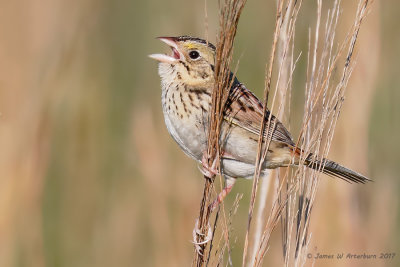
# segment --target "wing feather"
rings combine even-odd
[[[259,136],[261,129],[261,124],[263,113],[263,105],[255,95],[236,79],[235,80],[231,88],[225,107],[224,115],[226,120],[233,124],[246,130],[258,136]],[[295,146],[290,134],[279,120],[272,114],[271,121],[275,123],[275,129],[269,127],[268,133],[270,137],[272,133],[272,140]],[[267,119],[270,115],[270,111],[268,109],[266,113]],[[267,138],[266,132],[263,137]]]

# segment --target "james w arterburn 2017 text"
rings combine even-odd
[[[364,253],[360,254],[346,253],[348,254],[342,253],[338,253],[335,258],[335,254],[327,254],[319,253],[319,252],[314,255],[313,256],[310,252],[307,256],[307,258],[312,259],[310,258],[319,259],[379,259],[389,259],[394,258],[395,254],[396,253],[380,253],[380,254],[379,258],[377,254],[368,254]]]

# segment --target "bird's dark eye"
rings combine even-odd
[[[192,59],[197,59],[200,55],[198,51],[194,50],[193,50],[189,52],[189,57]]]

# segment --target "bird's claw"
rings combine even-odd
[[[217,168],[216,169],[217,162],[217,158],[214,158],[214,160],[211,166],[208,163],[208,159],[206,153],[207,152],[203,153],[202,162],[202,166],[200,169],[201,173],[207,177],[212,178],[216,176],[219,172]]]
[[[197,219],[195,224],[195,228],[193,230],[193,240],[192,242],[195,246],[195,248],[198,254],[203,255],[201,245],[203,245],[211,241],[212,237],[212,232],[210,224],[208,222],[208,228],[207,235],[201,233],[201,232],[198,226],[198,219]],[[198,236],[205,236],[204,241],[198,241]]]

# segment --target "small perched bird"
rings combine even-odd
[[[171,54],[153,54],[149,56],[160,62],[158,72],[161,78],[162,96],[162,108],[164,115],[165,123],[170,134],[186,154],[204,165],[205,152],[207,148],[208,128],[208,118],[211,107],[213,89],[215,82],[214,68],[216,48],[205,40],[188,36],[180,36],[178,37],[159,37],[159,39],[168,45],[172,50]],[[263,118],[263,105],[256,96],[234,77],[224,109],[224,121],[221,128],[222,130],[220,144],[222,144],[221,170],[226,182],[226,186],[217,199],[218,204],[229,193],[237,178],[252,178],[254,174],[254,168],[258,147],[258,140],[261,129],[260,125]],[[270,120],[275,123],[275,127],[270,127],[268,135],[272,136],[265,162],[263,163],[261,176],[266,175],[267,171],[278,167],[300,164],[300,157],[301,149],[296,146],[289,132],[273,115]],[[308,154],[304,164],[309,167],[318,170],[333,177],[337,177],[349,182],[364,183],[370,180],[366,177],[335,162],[326,159],[314,160],[313,154]],[[320,168],[323,163],[325,168]],[[267,117],[271,113],[267,111]]]

